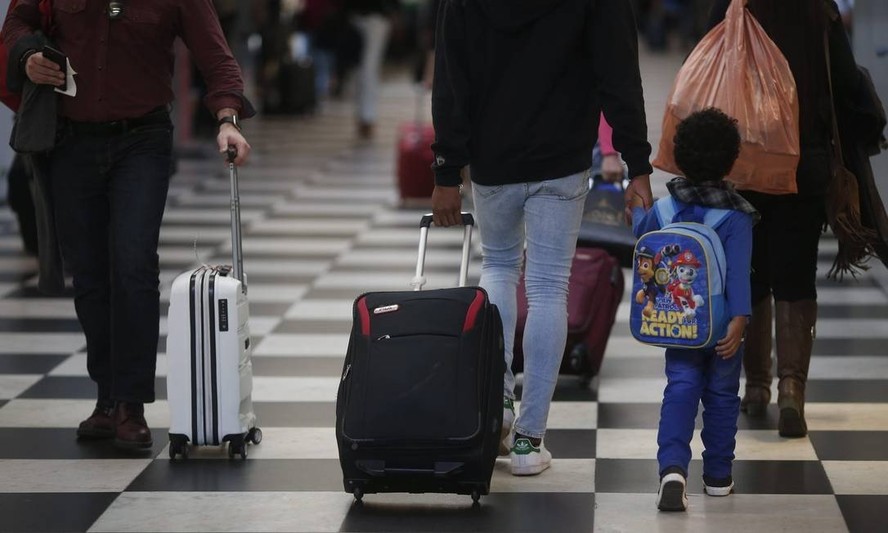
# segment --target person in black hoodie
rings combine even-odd
[[[638,58],[636,24],[629,0],[442,0],[438,16],[435,72],[433,86],[433,117],[436,131],[433,206],[435,225],[448,226],[460,223],[462,168],[470,166],[474,201],[484,257],[481,283],[503,317],[507,370],[504,391],[503,455],[510,454],[513,475],[535,475],[549,467],[552,457],[543,444],[549,408],[566,339],[568,281],[589,180],[589,171],[601,110],[614,128],[613,140],[634,177],[627,189],[627,199],[639,196],[645,206],[651,206],[650,155]],[[516,318],[516,290],[526,241],[527,245],[525,274],[529,312],[524,336],[525,372],[520,416],[516,421],[513,406],[515,380],[511,367]]]

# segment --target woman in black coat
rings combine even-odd
[[[850,45],[835,4],[832,0],[749,0],[747,7],[787,59],[798,89],[801,154],[797,175],[798,194],[778,195],[743,192],[763,217],[754,230],[751,283],[753,312],[747,332],[744,360],[747,382],[740,409],[752,416],[763,416],[770,400],[772,327],[775,323],[778,386],[779,432],[782,437],[803,437],[808,433],[804,413],[805,390],[815,331],[817,308],[815,287],[819,240],[825,220],[825,196],[831,175],[830,149],[832,138],[829,78],[827,74],[827,51],[831,62],[833,90],[837,101],[852,93],[860,80]],[[731,0],[716,0],[710,22],[712,27],[723,19]],[[824,31],[829,33],[828,51],[824,44]]]

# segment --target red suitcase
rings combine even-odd
[[[402,123],[399,130],[397,169],[398,188],[402,205],[429,205],[434,187],[434,178],[432,168],[434,157],[431,146],[435,138],[433,125],[416,122]]]
[[[573,262],[569,284],[568,307],[568,333],[565,351],[561,367],[561,373],[579,375],[583,384],[587,384],[599,372],[607,343],[624,290],[624,276],[618,260],[602,249],[578,247]],[[523,355],[522,346],[524,326],[527,318],[527,305],[523,272],[518,285],[518,312],[513,363],[513,370],[518,373],[523,367]]]

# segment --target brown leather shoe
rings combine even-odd
[[[114,420],[114,408],[108,405],[97,404],[91,416],[80,423],[76,433],[79,439],[109,439],[115,437]]]
[[[144,416],[144,405],[139,403],[122,403],[118,404],[115,414],[115,436],[114,445],[119,448],[130,450],[141,450],[150,449],[153,444],[151,433]]]

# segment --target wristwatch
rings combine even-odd
[[[230,116],[225,116],[218,120],[217,124],[220,128],[224,124],[228,123],[233,125],[238,131],[241,131],[241,127],[237,115],[228,115]]]

